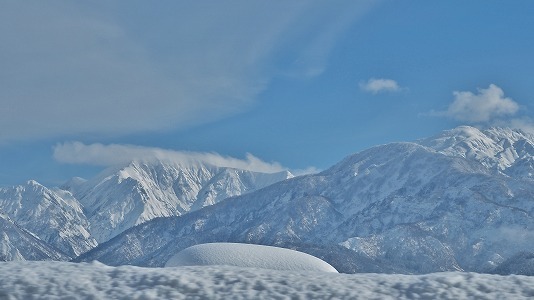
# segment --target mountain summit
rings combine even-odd
[[[125,166],[108,169],[93,179],[78,185],[74,194],[83,206],[90,223],[90,231],[98,242],[104,242],[127,229],[134,226],[157,217],[178,216],[219,202],[229,197],[243,194],[262,188],[278,181],[293,177],[288,171],[271,174],[214,166],[206,163],[184,164],[158,160],[149,161],[133,161]]]
[[[489,169],[496,170],[511,177],[520,178],[534,179],[533,166],[534,140],[534,136],[519,130],[515,130],[508,128],[491,128],[487,130],[480,130],[476,128],[467,126],[462,126],[451,130],[444,131],[440,135],[418,141],[419,144],[429,147],[439,152],[449,156],[457,156],[472,160],[476,160]]]

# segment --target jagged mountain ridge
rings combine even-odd
[[[89,250],[97,245],[96,241],[87,230],[89,223],[83,212],[80,204],[72,196],[69,192],[58,189],[52,190],[47,188],[33,180],[29,180],[26,184],[10,188],[0,188],[0,212],[3,212],[11,218],[19,226],[31,232],[47,243],[67,254],[74,257]]]
[[[180,215],[218,202],[227,197],[249,192],[292,176],[288,171],[271,174],[215,166],[199,162],[186,165],[160,160],[134,161],[126,165],[109,168],[91,180],[85,180],[75,177],[60,188],[49,189],[34,181],[29,181],[24,185],[0,189],[0,211],[11,217],[16,224],[34,234],[50,245],[59,249],[70,256],[75,257],[129,228],[135,225],[157,217]]]
[[[385,264],[407,273],[422,273],[451,270],[488,271],[519,251],[532,249],[534,241],[522,239],[521,235],[531,232],[534,227],[534,188],[527,172],[509,172],[520,163],[529,172],[529,165],[522,162],[534,158],[533,137],[520,131],[496,128],[483,131],[470,127],[461,127],[436,137],[412,143],[394,143],[375,147],[350,156],[338,164],[319,174],[300,177],[280,182],[256,192],[232,198],[182,217],[162,218],[135,227],[82,256],[80,260],[98,260],[112,264],[162,265],[172,253],[196,243],[218,241],[245,242],[272,245],[312,245],[319,248],[340,245],[374,262]]]
[[[0,261],[27,260],[59,260],[64,261],[69,259],[70,257],[60,251],[49,246],[49,244],[41,240],[31,233],[14,223],[7,215],[0,213]]]
[[[93,236],[101,243],[131,227],[152,219],[156,217],[177,216],[217,203],[228,197],[242,194],[259,189],[278,181],[293,177],[288,171],[271,174],[221,167],[200,163],[185,166],[178,163],[159,161],[134,161],[126,166],[105,171],[95,178],[80,185],[74,190],[74,195],[82,204],[91,225],[90,230]]]
[[[451,130],[447,130],[436,136],[429,138],[416,141],[420,144],[431,148],[446,155],[453,156],[459,156],[478,161],[489,169],[492,169],[517,179],[534,179],[534,174],[532,171],[534,168],[533,158],[534,148],[534,136],[519,130],[515,130],[508,128],[491,128],[487,130],[480,130],[474,127],[465,126],[461,126]]]

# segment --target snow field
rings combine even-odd
[[[487,299],[532,299],[534,295],[534,277],[520,276],[505,276],[471,273],[448,272],[423,275],[355,274],[340,274],[323,272],[283,271],[225,266],[207,266],[160,268],[144,268],[131,266],[111,267],[98,263],[41,262],[12,262],[0,263],[0,299],[312,299]]]

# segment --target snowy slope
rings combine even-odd
[[[457,270],[488,271],[520,251],[533,249],[534,239],[529,238],[534,227],[534,185],[525,173],[511,177],[510,169],[520,161],[534,155],[529,146],[532,138],[520,132],[504,129],[493,129],[485,133],[473,128],[461,127],[432,139],[411,143],[394,143],[375,147],[350,156],[338,164],[319,174],[299,177],[277,183],[259,191],[230,199],[181,217],[159,219],[137,226],[79,258],[83,260],[97,259],[110,264],[134,264],[148,266],[161,266],[177,251],[198,243],[215,242],[241,242],[292,247],[305,252],[314,248],[318,257],[336,257],[335,253],[342,253],[336,245],[352,251],[358,260],[362,258],[382,266],[386,265],[398,272],[417,273]],[[367,264],[359,265],[364,269],[343,269],[342,263],[324,259],[340,271],[368,271]],[[510,156],[504,153],[517,153]]]
[[[111,267],[96,263],[32,262],[10,262],[0,264],[0,298],[4,299],[385,299],[532,299],[534,295],[534,277],[520,276],[502,276],[485,274],[452,272],[423,275],[349,274],[316,272],[277,271],[273,270],[219,266],[164,268],[142,268],[130,266]]]
[[[51,247],[31,233],[15,224],[7,215],[0,213],[0,261],[6,261],[37,260],[66,260],[70,258],[58,250]]]
[[[276,182],[292,177],[289,172],[283,172],[271,174],[254,172],[230,168],[217,167],[205,163],[195,162],[186,165],[173,162],[157,160],[149,161],[135,161],[125,166],[108,169],[95,178],[86,182],[81,182],[77,180],[75,184],[71,184],[74,195],[82,204],[90,223],[90,231],[98,242],[104,242],[131,227],[157,217],[178,216],[219,202],[228,197],[239,195],[262,188]]]
[[[26,184],[9,188],[0,188],[0,212],[4,212],[8,216],[21,227],[27,229],[52,246],[73,257],[74,257],[98,245],[88,232],[89,224],[78,201],[72,197],[70,193],[59,189],[51,190],[34,181],[28,181]]]

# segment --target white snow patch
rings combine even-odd
[[[305,253],[289,249],[270,246],[248,244],[232,243],[209,243],[196,245],[185,249],[175,255],[166,263],[165,267],[188,266],[198,266],[221,265],[279,270],[302,271],[325,272],[333,272],[338,273],[336,269],[321,259]]]
[[[14,262],[0,263],[0,299],[433,299],[532,299],[534,295],[534,277],[514,275],[508,276],[453,272],[418,275],[369,274],[343,274],[320,272],[282,271],[224,266],[207,266],[164,268],[143,268],[131,266],[111,267],[98,263],[42,262]]]

